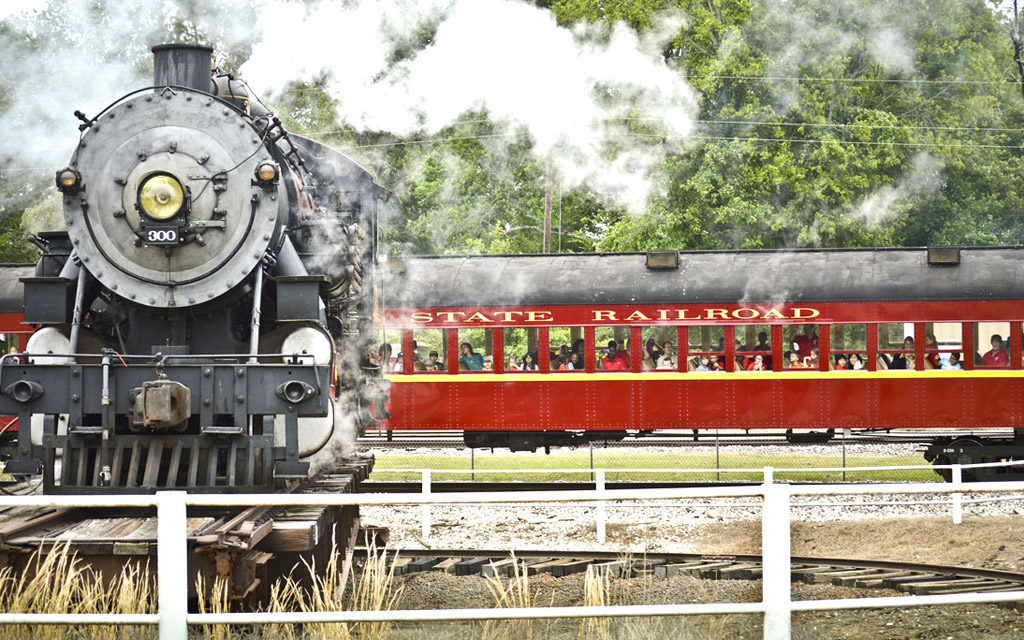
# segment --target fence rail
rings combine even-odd
[[[965,493],[1015,492],[1024,496],[1024,482],[961,483],[961,467],[952,465],[952,483],[911,483],[895,485],[791,485],[774,483],[776,470],[767,467],[762,470],[764,481],[761,485],[662,489],[606,490],[602,478],[595,491],[578,491],[417,494],[189,494],[179,491],[166,491],[146,496],[0,496],[0,507],[155,507],[158,521],[157,558],[158,613],[120,615],[0,613],[0,624],[81,624],[158,625],[160,640],[186,640],[189,625],[276,624],[327,622],[410,622],[414,621],[669,616],[703,614],[764,614],[764,639],[787,640],[791,637],[791,612],[796,611],[902,607],[962,603],[986,603],[1024,600],[1024,591],[879,598],[795,601],[791,600],[790,549],[790,525],[792,496],[905,494],[952,494],[955,503]],[[527,608],[523,609],[468,609],[198,614],[187,612],[188,592],[186,510],[187,506],[421,505],[425,510],[436,504],[489,504],[570,503],[593,504],[600,514],[608,502],[629,501],[645,502],[717,497],[759,497],[762,510],[762,601],[757,603],[729,603]],[[598,536],[602,536],[603,525],[598,523]]]

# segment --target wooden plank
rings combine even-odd
[[[313,550],[319,538],[317,522],[308,520],[300,521],[275,521],[271,531],[259,546],[261,550],[273,552],[300,552]]]

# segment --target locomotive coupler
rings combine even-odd
[[[189,388],[178,382],[165,379],[144,382],[142,387],[131,390],[132,406],[132,426],[134,430],[148,429],[154,431],[169,429],[182,425],[191,415],[191,392]]]

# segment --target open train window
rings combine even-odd
[[[402,362],[399,356],[401,350],[402,336],[402,332],[398,330],[386,330],[381,333],[381,341],[376,347],[376,353],[378,361],[382,368],[382,372],[402,372]]]
[[[773,366],[771,339],[771,327],[767,325],[743,325],[735,327],[736,352],[736,371],[771,371]]]
[[[924,328],[925,335],[924,350],[924,369],[963,369],[963,325],[959,323],[925,323]]]
[[[595,327],[595,343],[597,371],[631,371],[632,365],[629,339],[630,335],[629,327]]]
[[[504,371],[508,372],[525,371],[539,371],[540,367],[538,355],[539,343],[539,328],[516,327],[503,329],[503,339],[505,363]]]
[[[432,329],[416,329],[412,331],[413,345],[413,373],[443,373],[447,370],[445,365],[448,361],[446,331],[442,329],[430,328]]]
[[[914,328],[913,323],[881,323],[877,325],[878,341],[878,359],[877,366],[879,370],[886,369],[916,369],[916,363]]]
[[[549,340],[550,372],[583,372],[585,368],[585,344],[582,327],[549,327],[548,332]]]
[[[489,372],[493,370],[493,341],[491,329],[475,328],[463,328],[458,330],[458,338],[459,352],[454,357],[458,357],[458,371],[463,372],[478,372],[482,371]]]
[[[836,324],[830,326],[829,340],[830,370],[868,370],[867,327],[863,324]]]
[[[1011,350],[1010,322],[978,322],[970,324],[973,335],[974,355],[974,368],[991,369],[1010,368],[1011,364],[1010,354]]]
[[[679,330],[676,326],[649,326],[642,329],[643,352],[642,357],[642,371],[649,371],[656,370],[667,371],[678,370],[678,347],[677,343]]]
[[[807,324],[805,325],[786,325],[782,327],[783,336],[785,341],[783,352],[783,369],[820,369],[819,329],[817,325]]]
[[[721,326],[692,326],[687,328],[687,340],[689,359],[687,365],[688,371],[725,371],[725,328]]]

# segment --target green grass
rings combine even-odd
[[[591,479],[590,471],[562,474],[542,471],[546,469],[591,469],[589,449],[572,451],[557,451],[549,455],[541,453],[477,452],[473,464],[477,471],[488,469],[537,469],[538,473],[475,473],[475,481],[586,481]],[[671,480],[678,481],[705,481],[718,479],[714,454],[625,453],[615,449],[594,449],[593,466],[598,468],[691,469],[709,469],[709,473],[607,473],[607,481]],[[776,480],[808,482],[844,481],[842,472],[807,472],[800,469],[819,467],[842,467],[842,458],[838,450],[835,456],[763,455],[747,453],[732,453],[723,448],[719,458],[719,468],[761,469],[767,465],[776,468]],[[432,481],[470,481],[470,474],[443,473],[442,469],[471,469],[471,458],[468,452],[463,455],[406,455],[385,453],[377,456],[372,479],[382,481],[413,481],[421,479],[419,473],[381,472],[386,469],[433,469]],[[847,471],[845,481],[935,481],[939,479],[933,470]],[[916,465],[925,464],[919,455],[877,457],[847,456],[846,467]],[[730,473],[719,476],[724,481],[761,481],[761,473]]]

